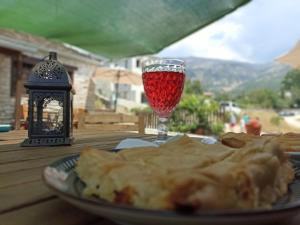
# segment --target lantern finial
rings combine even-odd
[[[49,53],[49,59],[52,60],[57,60],[57,53],[52,51],[50,52]]]

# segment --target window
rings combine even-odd
[[[141,96],[141,103],[147,103],[147,99],[145,93],[142,93]]]
[[[138,58],[136,61],[136,67],[139,68],[140,66],[140,60]]]

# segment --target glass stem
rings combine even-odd
[[[160,142],[165,142],[167,140],[168,128],[167,123],[168,125],[168,118],[164,117],[159,117],[158,120],[158,126],[157,128],[158,132],[157,141]]]

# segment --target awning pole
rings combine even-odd
[[[117,79],[115,85],[115,92],[116,96],[115,97],[114,107],[114,111],[117,112],[117,104],[119,92],[119,82],[121,74],[121,73],[120,69],[117,74]]]
[[[18,55],[17,64],[17,81],[16,85],[15,104],[15,122],[14,126],[16,130],[18,130],[20,129],[21,111],[21,100],[23,88],[23,81],[22,56],[21,54]]]

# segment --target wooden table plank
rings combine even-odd
[[[14,150],[2,151],[0,153],[0,160],[2,164],[0,164],[0,197],[1,201],[0,212],[7,212],[33,204],[46,199],[54,197],[52,193],[48,191],[48,190],[41,180],[42,169],[52,162],[62,157],[78,153],[87,145],[97,147],[106,150],[110,149],[117,144],[121,140],[127,137],[141,137],[140,135],[131,133],[118,133],[120,134],[108,135],[107,134],[101,135],[97,135],[93,134],[85,136],[83,139],[78,139],[78,142],[71,146],[32,148],[23,148],[18,145],[1,146],[7,149],[11,148]],[[143,136],[147,139],[151,140],[154,136]]]
[[[50,200],[44,201],[39,202],[39,203],[9,212],[0,215],[0,223],[4,225],[79,225],[90,224],[96,222],[100,220],[100,218],[96,216],[74,207],[67,203],[59,199],[55,198]],[[114,225],[112,223],[108,225]]]
[[[63,152],[57,156],[48,156],[50,157],[45,156],[45,158],[37,158],[24,160],[26,159],[22,157],[22,161],[18,161],[0,164],[0,174],[15,171],[39,167],[49,165],[49,163],[53,162],[58,159],[62,158],[62,157],[70,155],[70,153],[65,153]],[[111,145],[106,142],[105,146],[107,147],[104,149],[103,144],[96,143],[92,145],[90,144],[85,145],[87,146],[91,146],[97,148],[107,150],[111,149]],[[143,139],[148,140],[152,140],[153,138],[151,135],[150,137],[146,137]],[[84,147],[84,145],[79,151],[75,151],[71,154],[76,154],[81,151]],[[114,141],[110,144],[115,145],[120,141]],[[0,152],[0,158],[5,156],[1,155],[4,154]],[[39,151],[39,149],[35,148],[36,151]],[[27,148],[26,150],[23,151],[27,151]]]
[[[6,132],[0,132],[0,141],[7,140],[13,140],[20,139],[18,140],[25,138],[27,135],[27,130],[12,130],[14,131]]]
[[[48,188],[45,186],[41,180],[37,180],[39,181],[30,182],[23,185],[16,185],[12,187],[2,188],[0,190],[0,197],[1,201],[0,208],[0,213],[6,212],[15,209],[22,207],[24,207],[27,205],[33,204],[42,200],[48,199],[54,197],[54,194],[50,192]]]
[[[65,156],[79,153],[85,146],[90,146],[106,150],[110,150],[125,137],[140,138],[141,135],[134,133],[115,133],[103,134],[92,131],[87,131],[82,133],[78,132],[76,142],[71,146],[43,147],[33,147],[23,148],[18,145],[25,138],[24,132],[17,132],[4,135],[0,134],[0,139],[6,139],[9,143],[13,142],[18,143],[5,145],[3,141],[0,141],[0,197],[1,201],[0,208],[0,224],[9,225],[23,225],[41,224],[45,225],[50,224],[60,225],[95,224],[115,225],[114,223],[84,212],[56,198],[47,188],[41,180],[41,175],[43,168],[51,162]],[[153,140],[154,136],[149,136],[144,139]]]
[[[134,138],[138,138],[143,137],[139,134],[135,133],[126,133],[126,136],[124,136],[124,133],[115,133],[108,135],[104,135],[96,133],[86,136],[82,134],[75,137],[75,143],[72,145],[75,146],[79,144],[88,144],[91,142],[97,142],[99,143],[104,141],[105,142],[109,140],[116,140],[120,141],[123,137],[123,139],[127,137]],[[47,148],[45,147],[20,147],[21,140],[19,140],[19,143],[13,144],[2,144],[2,146],[0,141],[0,153],[3,152],[14,151],[22,149],[23,150],[34,150],[40,148]],[[52,148],[54,147],[49,147]]]
[[[29,169],[41,167],[45,166],[61,158],[61,156],[57,156],[55,157],[51,157],[39,159],[35,159],[27,161],[19,161],[11,163],[1,164],[0,165],[0,175],[3,174],[5,174],[11,172]]]
[[[138,134],[134,133],[101,133],[97,131],[85,130],[87,131],[76,131],[75,134],[77,139],[75,144],[71,146],[57,147],[37,147],[22,148],[17,144],[12,144],[4,145],[5,142],[20,142],[27,135],[24,132],[8,133],[4,135],[0,134],[0,139],[6,139],[6,141],[0,141],[0,225],[36,225],[34,224],[51,225],[116,225],[112,222],[90,214],[78,209],[55,197],[47,188],[41,180],[41,175],[43,168],[51,162],[67,155],[79,153],[87,145],[106,150],[110,149],[116,145],[119,141],[127,137],[142,137]],[[286,223],[280,225],[298,225],[300,220],[300,215],[296,218],[294,218],[292,222],[286,221]],[[154,136],[143,136],[144,139],[153,139]]]
[[[41,180],[42,170],[43,172],[44,167],[38,167],[40,168],[35,168],[31,169],[16,171],[17,172],[4,173],[0,174],[0,192],[2,188],[6,188],[10,186],[19,185],[23,185],[30,182]]]
[[[19,161],[21,166],[27,163],[27,169],[21,167],[17,167],[11,172],[5,172],[7,173],[1,172],[0,175],[0,188],[9,187],[9,186],[18,185],[34,181],[40,180],[41,176],[43,170],[46,165],[50,164],[49,158],[53,153],[58,158],[71,154],[67,154],[65,149],[62,151],[54,151],[57,149],[51,150],[44,149],[37,151],[34,156],[35,157],[42,155],[43,158],[36,160],[24,161],[20,161],[20,158],[29,158],[33,153],[26,155],[29,152],[25,151],[19,153]],[[7,158],[7,153],[3,151],[0,155],[0,158],[4,158],[1,160],[11,160]],[[36,167],[40,160],[45,164],[40,167]],[[74,153],[74,148],[68,147],[69,150],[71,150],[70,153]],[[111,144],[107,144],[107,148],[110,149]],[[11,165],[10,164],[4,164],[1,166],[5,167],[5,165]],[[14,163],[14,166],[18,166],[17,163]],[[82,149],[79,147],[78,152]],[[111,142],[115,144],[118,142]],[[12,158],[13,156],[15,154],[12,154]],[[105,145],[103,148],[106,148]],[[47,163],[47,159],[49,160]]]
[[[120,137],[116,137],[109,140],[102,139],[104,140],[94,140],[96,139],[91,140],[87,143],[76,144],[72,146],[43,147],[24,148],[13,146],[17,150],[11,151],[4,151],[0,152],[0,164],[18,162],[27,160],[47,158],[48,157],[62,156],[68,154],[79,153],[84,147],[89,146],[96,147],[100,148],[104,150],[108,150],[117,145],[120,141]],[[8,148],[11,146],[2,146],[2,148]],[[128,136],[131,137],[140,137],[135,135],[136,136]]]
[[[84,129],[78,129],[80,130],[75,130],[73,134],[75,138],[75,140],[80,139],[82,139],[94,137],[98,136],[99,137],[104,137],[106,136],[111,137],[113,133],[114,135],[112,136],[120,136],[124,135],[125,132],[116,131],[112,131],[110,132],[98,130]],[[0,152],[1,150],[1,145],[12,144],[20,144],[27,136],[27,130],[21,130],[17,131],[5,132],[0,133]],[[139,133],[132,131],[128,132],[126,132],[128,136],[129,135],[134,134],[132,135],[136,135]]]
[[[88,224],[89,225],[118,225],[109,220],[100,220],[94,223]]]
[[[72,154],[80,152],[81,150],[84,146],[77,146],[75,147],[59,147],[51,148],[47,147],[41,148],[37,148],[33,150],[28,150],[24,149],[16,151],[2,152],[0,155],[0,164],[18,162],[35,159],[41,159],[49,157],[62,156],[68,154]]]

